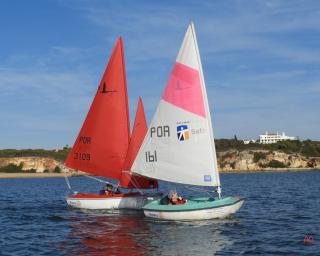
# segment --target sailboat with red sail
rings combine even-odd
[[[124,56],[122,39],[120,37],[117,42],[102,78],[86,118],[73,146],[65,162],[67,167],[85,172],[89,174],[103,177],[119,181],[116,187],[134,189],[151,189],[159,187],[157,181],[152,179],[139,176],[131,173],[131,167],[147,132],[147,126],[143,106],[142,99],[139,100],[135,119],[131,137],[130,134],[130,125],[128,101]],[[146,202],[147,196],[140,192],[120,193],[122,192],[107,194],[91,194],[75,193],[67,198],[67,203],[71,206],[78,208],[93,209],[104,209],[123,208],[140,209]]]

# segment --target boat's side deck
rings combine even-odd
[[[156,200],[149,203],[143,207],[144,210],[155,211],[168,212],[185,211],[189,211],[200,210],[216,208],[232,205],[244,200],[244,198],[238,197],[226,197],[221,199],[215,198],[192,198],[188,200],[185,204],[179,205],[162,205],[160,204],[160,200]]]
[[[79,193],[69,196],[69,198],[80,199],[100,199],[115,198],[132,197],[141,196],[141,194],[139,193],[129,193],[123,194],[121,193],[108,195],[92,194],[82,193]]]

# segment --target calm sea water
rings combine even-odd
[[[284,173],[225,174],[221,175],[224,195],[241,195],[247,198],[243,208],[234,216],[228,219],[220,220],[189,222],[172,222],[156,221],[144,218],[143,214],[138,211],[115,212],[97,211],[83,211],[71,209],[66,206],[65,199],[67,188],[63,178],[38,179],[0,179],[0,255],[320,255],[320,172],[313,172]],[[77,177],[69,179],[74,190],[85,192],[95,192],[102,186],[84,177]],[[303,243],[305,234],[312,234],[315,243],[307,245]],[[186,195],[192,192],[179,185],[178,190]],[[165,190],[174,185],[162,182],[161,186]]]

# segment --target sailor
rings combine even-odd
[[[183,198],[180,195],[179,197],[176,191],[171,195],[170,203],[174,205],[179,205],[184,204],[188,201],[187,200]]]
[[[165,205],[170,205],[168,204],[176,205],[183,204],[187,202],[188,201],[177,194],[176,190],[170,190],[168,194],[160,200],[160,204]]]
[[[106,184],[105,188],[100,191],[100,194],[103,195],[109,195],[113,194],[113,186],[110,184]]]

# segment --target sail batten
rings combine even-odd
[[[174,66],[163,94],[152,120],[146,136],[132,167],[132,171],[144,176],[179,183],[203,186],[219,186],[220,184],[216,161],[211,120],[198,48],[192,23],[188,28]]]

